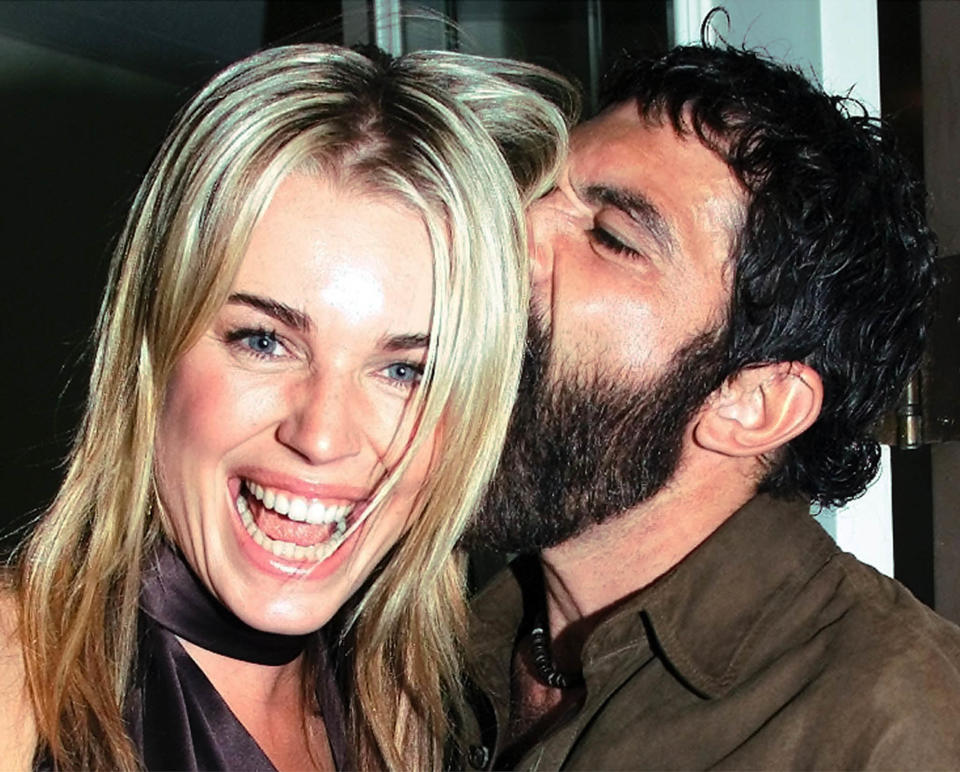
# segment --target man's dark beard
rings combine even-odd
[[[519,394],[500,465],[481,508],[462,540],[467,548],[503,552],[531,552],[554,546],[652,497],[668,483],[678,467],[685,429],[707,397],[723,383],[726,345],[723,327],[701,334],[677,352],[665,372],[647,384],[633,385],[600,372],[575,380],[563,375],[552,381],[546,372],[550,357],[548,338],[532,318]]]

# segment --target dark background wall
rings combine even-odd
[[[127,204],[170,119],[183,100],[182,87],[161,79],[5,36],[0,38],[0,65],[4,118],[0,123],[0,179],[3,185],[0,233],[4,264],[0,333],[8,346],[3,378],[4,436],[0,457],[6,498],[3,515],[14,520],[45,504],[61,475],[58,466],[85,394],[86,367],[80,364],[103,286],[110,244],[121,227]]]

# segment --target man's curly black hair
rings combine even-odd
[[[893,405],[920,360],[936,283],[936,239],[925,222],[925,190],[910,174],[887,125],[867,116],[859,102],[826,94],[800,74],[757,53],[725,45],[679,47],[658,58],[621,57],[605,80],[602,97],[604,107],[635,99],[643,119],[670,123],[679,134],[692,132],[723,159],[747,191],[747,210],[731,256],[734,272],[727,333],[729,342],[724,378],[757,363],[803,361],[819,373],[825,386],[822,412],[813,426],[786,446],[770,466],[758,489],[782,496],[803,495],[822,505],[841,504],[861,494],[878,470],[879,447],[872,433],[882,413]]]

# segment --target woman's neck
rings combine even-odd
[[[278,770],[301,770],[308,769],[331,770],[335,768],[324,724],[315,705],[308,700],[303,688],[305,659],[304,654],[284,665],[267,665],[239,660],[203,648],[182,638],[178,638],[184,649],[201,670],[236,717]]]
[[[227,694],[235,692],[240,699],[264,706],[288,706],[303,703],[302,684],[304,658],[302,654],[292,661],[281,665],[266,665],[237,659],[209,650],[178,636],[179,642],[223,697],[227,699]],[[233,709],[232,701],[228,700],[228,705]],[[296,699],[290,700],[295,695]]]

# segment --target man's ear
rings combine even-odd
[[[700,446],[726,455],[742,457],[761,455],[781,447],[811,426],[819,415],[823,397],[823,386],[819,374],[807,365],[797,362],[781,362],[744,368],[709,397],[694,429],[694,439]]]

